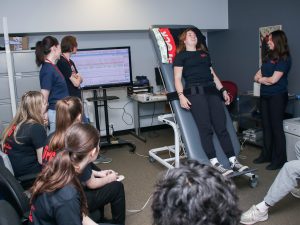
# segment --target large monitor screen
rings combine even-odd
[[[81,86],[82,89],[86,89],[105,88],[119,86],[127,86],[132,85],[132,77],[131,62],[130,47],[110,47],[112,48],[90,49],[84,49],[78,50],[76,54],[73,54],[71,58],[74,62],[78,71],[81,75],[83,79]]]

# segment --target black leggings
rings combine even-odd
[[[264,147],[262,151],[262,157],[271,162],[272,165],[277,166],[281,166],[287,161],[286,150],[286,141],[284,132],[283,127],[284,113],[287,105],[288,99],[288,94],[286,93],[270,96],[261,96],[261,105],[262,121],[263,129]]]
[[[125,196],[123,183],[118,181],[114,181],[108,184],[107,184],[100,188],[96,189],[86,189],[85,192],[87,199],[89,211],[91,212],[99,209],[99,210],[103,211],[105,205],[110,203],[111,207],[112,217],[112,223],[117,224],[125,224]]]
[[[223,104],[221,99],[219,95],[211,94],[194,94],[196,95],[187,96],[192,105],[190,110],[194,118],[198,128],[199,133],[202,146],[208,158],[211,159],[216,157],[216,151],[213,144],[213,129],[217,136],[221,146],[225,154],[229,158],[235,155],[232,143],[228,132],[226,128],[226,116]]]

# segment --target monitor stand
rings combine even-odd
[[[89,98],[86,100],[94,103],[95,114],[95,118],[96,126],[100,133],[100,125],[98,113],[98,107],[104,106],[105,122],[106,136],[100,139],[100,147],[103,148],[116,146],[121,146],[126,145],[130,146],[129,152],[134,152],[136,148],[136,147],[133,143],[123,140],[119,138],[115,138],[115,136],[112,140],[112,136],[109,133],[109,125],[108,110],[108,106],[107,101],[112,100],[119,99],[119,97],[115,96],[107,96],[106,91],[106,89],[102,89],[103,91],[103,96],[101,97],[100,98],[97,94],[97,90],[93,90],[93,97]],[[98,104],[98,102],[103,102],[103,104]]]

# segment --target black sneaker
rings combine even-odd
[[[238,160],[235,160],[233,164],[231,164],[231,167],[233,171],[240,172],[244,171],[250,168],[247,166],[242,165]]]
[[[224,167],[220,163],[216,163],[216,164],[212,166],[224,176],[226,176],[234,172],[233,171],[232,169],[228,169]]]

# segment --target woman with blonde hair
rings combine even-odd
[[[35,91],[29,91],[23,95],[19,106],[16,115],[3,133],[2,142],[2,151],[7,154],[10,160],[16,177],[19,177],[28,174],[39,173],[41,170],[43,148],[45,144],[47,136],[45,125],[47,122],[47,104],[41,92]]]

